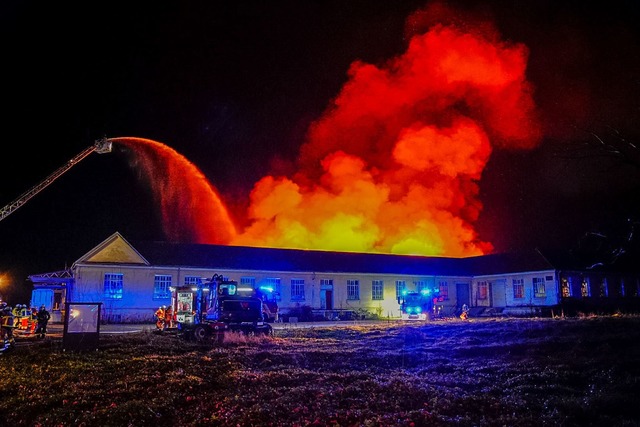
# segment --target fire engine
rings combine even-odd
[[[440,301],[438,289],[425,288],[419,291],[410,291],[404,290],[398,297],[398,302],[400,305],[400,309],[403,320],[428,320],[440,316],[441,312],[441,306],[437,304]]]
[[[234,331],[246,334],[256,334],[273,335],[272,326],[266,322],[263,312],[263,301],[255,296],[242,295],[238,293],[238,282],[231,280],[226,280],[221,276],[216,274],[212,278],[200,280],[195,286],[187,286],[172,288],[172,305],[177,327],[178,333],[186,339],[194,339],[198,341],[213,341],[217,343],[223,343],[225,331]]]

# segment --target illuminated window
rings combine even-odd
[[[122,299],[123,293],[123,273],[105,273],[104,280],[104,298],[113,299]]]
[[[153,299],[165,299],[170,298],[171,294],[170,293],[170,287],[172,283],[172,275],[155,275],[154,282],[154,288]]]
[[[533,281],[534,297],[545,297],[546,295],[546,291],[544,278],[537,277],[533,277]]]
[[[291,301],[301,301],[305,300],[304,283],[304,279],[291,279]]]
[[[359,300],[359,280],[347,280],[347,300]]]
[[[571,287],[572,289],[571,282],[571,278],[563,278],[561,281],[561,293],[563,298],[567,298],[571,297]]]
[[[588,278],[583,278],[582,282],[581,283],[581,295],[583,298],[586,297],[590,297],[591,293],[590,286]]]
[[[517,279],[513,279],[512,281],[513,291],[513,298],[516,299],[523,299],[524,297],[524,280],[521,278]]]
[[[626,295],[626,290],[625,286],[624,279],[621,279],[620,284],[620,295],[621,297],[625,297]]]
[[[440,281],[438,285],[439,295],[439,300],[449,300],[449,289],[448,282],[444,281]]]
[[[396,299],[400,298],[406,290],[406,281],[402,280],[397,280],[396,283]]]
[[[187,286],[194,286],[200,283],[201,282],[201,278],[197,276],[185,276],[184,279],[184,285]]]
[[[480,299],[484,300],[488,298],[488,282],[484,281],[480,281],[479,283],[478,281],[478,299]]]
[[[273,289],[273,295],[276,301],[282,300],[281,299],[281,279],[279,278],[265,278],[264,283],[267,287],[269,287]]]
[[[384,288],[384,282],[381,280],[373,280],[372,283],[372,300],[383,300],[384,298],[383,290]]]

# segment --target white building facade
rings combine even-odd
[[[151,322],[158,306],[171,304],[171,286],[191,285],[217,274],[246,285],[273,287],[282,316],[305,309],[318,318],[400,318],[398,295],[403,290],[437,289],[442,315],[452,315],[464,304],[470,305],[473,315],[511,315],[554,314],[561,309],[562,293],[560,283],[564,281],[559,270],[554,267],[537,251],[522,255],[501,254],[467,258],[427,257],[243,247],[140,242],[133,245],[116,232],[77,260],[68,271],[28,276],[34,284],[32,304],[45,304],[54,313],[54,321],[61,318],[65,302],[102,302],[102,320],[106,322]],[[638,297],[638,279],[626,279],[633,296]]]

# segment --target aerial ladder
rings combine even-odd
[[[50,175],[41,182],[4,207],[0,211],[0,221],[4,219],[24,204],[41,191],[52,183],[72,167],[94,152],[101,154],[111,152],[112,148],[112,141],[106,138],[96,140],[92,146],[88,147],[74,157],[65,164]]]

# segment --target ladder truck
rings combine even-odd
[[[66,163],[51,174],[38,184],[24,193],[19,197],[4,207],[0,211],[0,222],[27,202],[45,188],[54,182],[58,178],[79,162],[94,152],[101,154],[111,152],[112,148],[112,141],[106,138],[96,140],[92,146],[88,147],[75,156]]]

